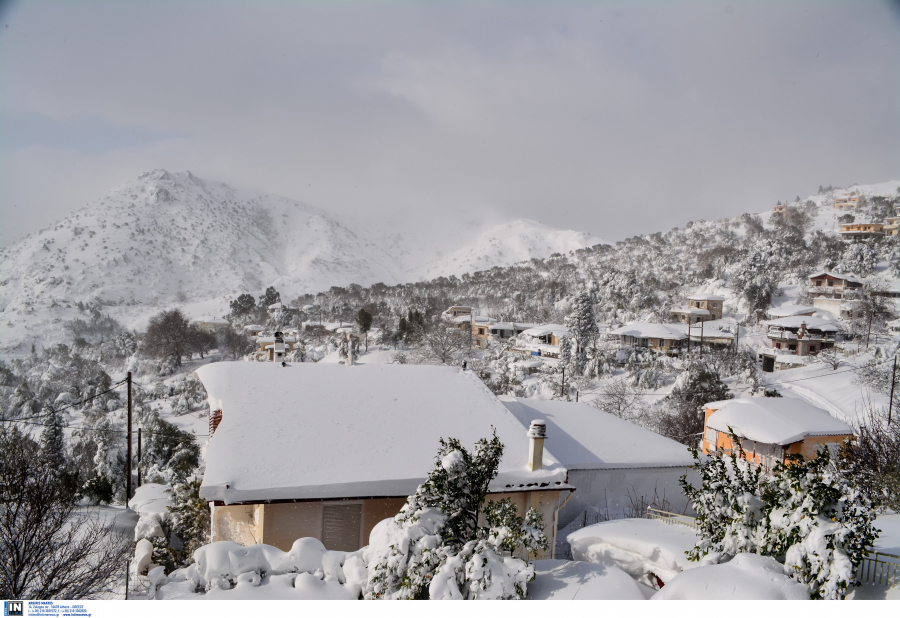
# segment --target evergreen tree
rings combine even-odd
[[[455,439],[441,440],[434,467],[425,481],[396,516],[379,524],[373,532],[367,549],[368,577],[363,593],[366,599],[429,599],[525,598],[527,583],[534,578],[533,568],[523,560],[501,556],[502,552],[522,552],[526,557],[548,548],[541,517],[533,508],[522,518],[518,517],[515,506],[507,499],[484,505],[489,485],[496,476],[504,448],[495,434],[491,440],[481,439],[476,444],[475,453],[470,453]],[[479,526],[479,515],[484,514],[486,526]]]
[[[264,294],[259,297],[259,305],[261,309],[266,309],[273,304],[280,303],[281,301],[280,293],[276,291],[274,287],[270,285],[266,290]]]
[[[371,329],[373,321],[373,316],[362,307],[357,314],[356,321],[359,331],[365,335],[365,349],[367,352],[367,337],[368,333]]]
[[[167,507],[169,512],[169,518],[172,522],[172,531],[181,539],[183,546],[181,553],[184,558],[190,558],[196,549],[209,542],[210,528],[210,510],[208,502],[199,498],[199,490],[201,483],[201,479],[196,478],[187,482],[175,485],[173,489],[173,505]]]
[[[256,302],[252,295],[244,293],[240,295],[234,300],[230,302],[231,315],[235,318],[245,316],[255,311],[256,307]]]
[[[47,407],[44,418],[44,428],[40,436],[41,455],[45,462],[49,463],[49,469],[61,474],[65,467],[65,452],[62,415],[52,408]]]
[[[587,366],[587,352],[592,343],[599,333],[591,295],[586,291],[582,291],[574,298],[572,312],[565,318],[565,323],[573,337],[575,346],[574,355],[574,370],[579,375],[584,375]]]

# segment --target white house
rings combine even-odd
[[[669,352],[677,350],[683,346],[688,337],[684,329],[673,325],[643,322],[633,322],[609,332],[610,335],[617,336],[621,344],[626,346],[647,347],[659,351]]]
[[[360,364],[349,366],[334,364],[217,363],[201,367],[196,374],[207,390],[212,417],[221,418],[210,438],[200,496],[212,504],[212,540],[231,540],[244,544],[262,542],[287,550],[298,537],[316,537],[330,549],[352,551],[368,543],[369,534],[377,522],[395,515],[433,467],[441,438],[457,438],[470,450],[479,438],[489,438],[494,429],[505,448],[498,475],[490,486],[488,500],[510,498],[522,515],[531,506],[543,513],[548,536],[554,543],[558,510],[574,489],[566,483],[567,471],[551,451],[558,436],[546,431],[546,450],[543,437],[529,437],[520,422],[485,386],[474,373],[444,366]]]
[[[598,516],[621,517],[650,504],[656,499],[658,507],[663,498],[669,507],[680,512],[688,505],[677,482],[685,473],[692,481],[697,474],[689,468],[694,461],[686,446],[584,403],[542,400],[501,396],[501,400],[525,428],[535,418],[545,422],[555,456],[568,471],[568,482],[577,489],[560,512],[560,529],[564,528],[586,514],[591,518]]]

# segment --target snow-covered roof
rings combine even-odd
[[[687,339],[687,334],[673,325],[642,322],[634,322],[609,332],[613,335],[622,335],[640,338],[653,338],[675,340]]]
[[[567,471],[551,453],[552,445],[544,451],[544,469],[533,472],[526,467],[529,441],[521,424],[473,373],[446,366],[360,364],[350,367],[335,364],[299,363],[284,367],[276,363],[247,363],[227,362],[205,365],[196,372],[208,392],[211,408],[223,410],[223,418],[208,446],[201,498],[229,503],[281,499],[310,499],[403,496],[413,493],[432,468],[441,438],[457,438],[469,449],[478,439],[490,437],[493,426],[505,448],[499,474],[490,487],[493,492],[569,488],[565,483]]]
[[[827,411],[795,398],[752,397],[713,402],[706,404],[706,408],[715,410],[707,420],[707,426],[719,431],[728,432],[730,426],[738,436],[767,444],[786,445],[799,441],[808,436],[846,435],[853,434],[852,428],[845,423],[831,416]]]
[[[522,334],[533,337],[540,337],[549,334],[554,334],[559,337],[562,336],[567,336],[570,334],[568,328],[562,325],[556,324],[546,324],[527,329],[522,332]]]
[[[815,307],[809,306],[790,304],[784,304],[778,307],[773,307],[768,310],[768,315],[778,318],[802,315],[810,315],[817,310]]]
[[[197,320],[197,322],[213,324],[227,325],[229,322],[223,318],[219,318],[210,316],[206,316]]]
[[[488,316],[482,316],[477,315],[473,316],[468,317],[472,317],[473,321],[477,323],[489,323],[493,321],[493,318],[492,318]]]
[[[567,469],[617,469],[691,466],[693,462],[692,456],[684,445],[609,414],[584,403],[542,400],[501,396],[500,399],[526,429],[533,420],[540,419],[546,422],[548,436],[545,444]]]
[[[305,311],[309,311],[314,308],[314,305],[308,304],[306,305],[305,305],[301,308]]]
[[[282,309],[283,306],[281,302],[277,302],[277,303],[270,304],[268,307],[269,310],[277,310]]]
[[[820,271],[810,275],[809,278],[812,279],[823,277],[825,276],[833,278],[857,283],[861,284],[864,282],[861,280],[848,275],[835,273],[830,271]]]
[[[817,330],[825,332],[837,332],[839,328],[838,324],[832,320],[810,316],[803,316],[795,315],[764,322],[769,326],[789,329],[794,328],[800,328],[804,322],[808,330]]]
[[[690,300],[695,300],[722,301],[727,300],[725,296],[713,294],[697,293],[698,294],[693,294],[687,297]]]
[[[261,325],[253,324],[249,324],[251,325],[246,325],[244,326],[244,330],[257,330],[259,331],[264,330],[265,327]]]
[[[684,306],[680,306],[672,309],[672,312],[678,313],[682,313],[694,315],[708,316],[711,313],[707,310],[694,307]]]
[[[461,316],[450,317],[446,318],[451,321],[458,324],[466,322],[471,322],[472,317],[470,314],[460,315]]]
[[[276,339],[274,336],[260,336],[256,338],[256,343],[275,343]],[[296,337],[290,336],[283,336],[282,339],[283,343],[296,343]]]

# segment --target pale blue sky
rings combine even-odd
[[[263,2],[70,2],[35,0],[2,4],[0,11],[0,245],[50,223],[148,169],[163,167],[296,198],[330,211],[362,216],[455,208],[507,217],[526,217],[612,239],[679,226],[692,219],[724,217],[771,206],[777,200],[815,192],[818,185],[878,182],[900,177],[900,7],[897,2],[857,0],[822,2]]]

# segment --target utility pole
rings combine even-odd
[[[129,370],[127,374],[127,419],[128,423],[127,432],[127,444],[126,467],[127,472],[126,481],[126,509],[128,506],[128,502],[132,495],[132,374]]]
[[[569,401],[569,397],[568,392],[566,388],[565,381],[565,369],[563,366],[562,371],[562,390],[565,394],[566,396],[566,400]]]
[[[869,340],[871,332],[871,328],[873,316],[873,312],[870,311],[867,334],[867,349],[869,346]]]
[[[138,431],[137,454],[137,487],[140,487],[142,483],[142,471],[141,467],[142,461],[142,426],[139,424]]]
[[[703,351],[704,328],[704,320],[701,320],[701,326],[700,347],[700,354],[702,357]]]
[[[889,407],[888,424],[890,425],[892,417],[892,410],[894,391],[896,374],[897,366],[897,356],[895,356],[893,364],[892,376]]]

